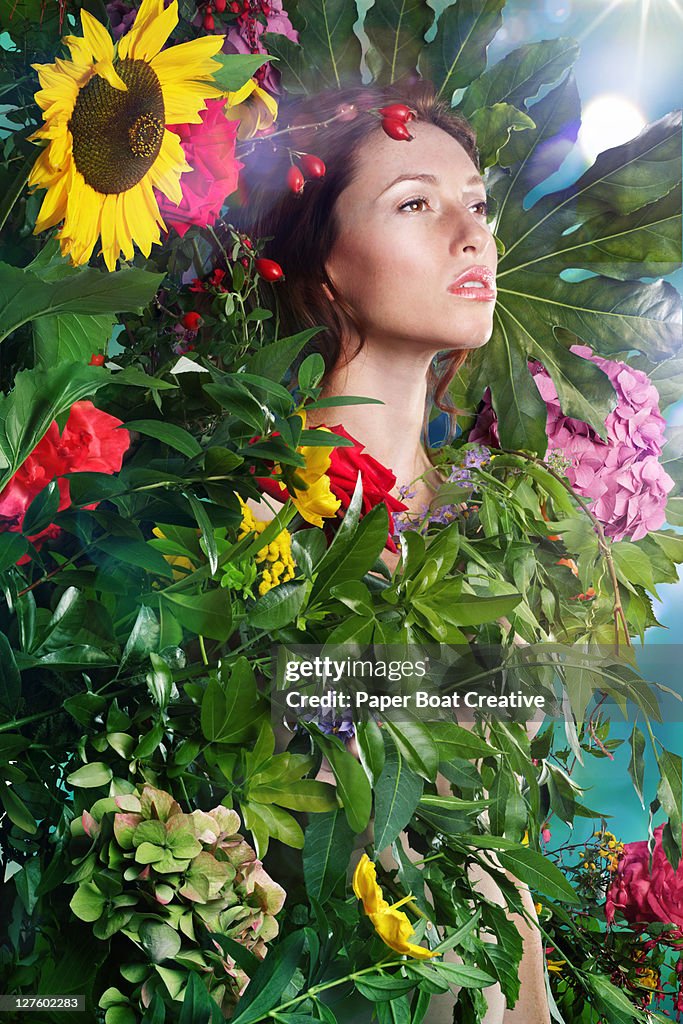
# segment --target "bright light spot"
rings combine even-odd
[[[582,123],[578,138],[578,142],[586,157],[593,161],[600,152],[625,143],[639,134],[645,124],[645,119],[637,106],[627,99],[619,95],[607,94],[595,98],[588,103],[582,114]]]

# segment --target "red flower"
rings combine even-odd
[[[119,429],[123,421],[98,409],[88,400],[73,404],[61,437],[55,420],[0,494],[0,531],[21,531],[27,509],[35,497],[53,480],[57,478],[60,497],[58,510],[62,511],[70,505],[69,482],[62,477],[67,473],[86,471],[111,474],[120,470],[124,454],[129,447],[130,439],[127,432]],[[53,538],[60,532],[54,523],[28,539],[38,546],[47,538]]]
[[[201,124],[169,125],[170,130],[180,137],[184,155],[192,170],[181,177],[182,199],[178,207],[158,192],[157,197],[161,213],[168,225],[173,227],[182,238],[192,224],[201,227],[213,225],[218,218],[225,199],[234,192],[238,184],[238,172],[244,165],[235,158],[235,142],[239,122],[227,120],[224,115],[225,99],[207,100],[206,108],[201,114]]]
[[[606,916],[609,923],[613,921],[617,909],[621,910],[626,920],[632,923],[662,922],[678,926],[681,936],[683,927],[683,861],[675,872],[667,859],[662,846],[663,825],[654,830],[655,844],[650,871],[648,843],[643,841],[626,844],[620,858],[616,874],[607,893],[606,904]]]
[[[393,513],[407,510],[407,506],[388,493],[396,484],[396,478],[393,472],[364,451],[364,447],[340,425],[329,428],[335,433],[353,442],[353,447],[335,447],[331,454],[331,464],[328,473],[331,483],[331,490],[341,502],[342,509],[348,509],[356,484],[358,474],[360,470],[363,490],[362,516],[382,502],[386,505],[390,521]],[[393,553],[398,550],[389,532],[386,545]]]

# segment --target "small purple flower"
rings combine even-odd
[[[321,731],[327,735],[337,735],[344,743],[355,736],[355,728],[350,711],[345,711],[341,718],[335,717],[333,711],[331,710],[327,712],[322,712],[317,716],[314,717],[310,720],[315,721]]]

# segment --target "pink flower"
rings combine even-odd
[[[659,410],[659,394],[645,373],[619,361],[608,360],[593,354],[589,347],[575,345],[570,351],[592,361],[606,373],[615,389],[617,404],[605,421],[607,437],[604,441],[587,423],[564,415],[551,377],[540,363],[531,363],[530,368],[538,389],[547,406],[548,456],[556,453],[568,464],[565,470],[568,480],[578,493],[592,501],[592,511],[604,526],[606,535],[618,541],[628,537],[636,541],[664,525],[667,494],[675,484],[658,461],[665,443],[664,432],[665,422]],[[484,397],[485,405],[468,440],[498,443],[497,422],[488,392]]]
[[[239,171],[244,165],[235,158],[235,143],[239,121],[228,121],[223,114],[227,99],[207,100],[206,110],[201,113],[201,123],[169,126],[170,130],[179,136],[186,159],[193,169],[181,177],[182,199],[178,207],[159,192],[157,197],[162,215],[167,223],[183,237],[191,225],[202,227],[213,225],[218,218],[225,199],[237,189]]]
[[[236,25],[232,25],[228,30],[223,52],[250,53],[267,53],[267,49],[261,42],[260,37],[265,32],[284,35],[293,42],[298,43],[299,37],[282,5],[282,0],[238,0],[241,9],[237,18]],[[256,72],[255,76],[262,88],[275,97],[280,94],[280,73],[268,62]],[[266,25],[256,18],[259,14],[266,17]]]
[[[98,409],[89,400],[73,404],[61,437],[55,420],[46,433],[8,483],[0,494],[0,531],[22,532],[25,515],[32,501],[51,481],[57,478],[59,491],[58,512],[66,509],[71,503],[68,480],[64,479],[64,474],[87,471],[111,474],[120,471],[124,454],[129,447],[130,439],[127,431],[118,429],[123,421]],[[60,530],[54,523],[29,538],[38,548],[45,540],[58,536]],[[23,556],[20,562],[28,561],[28,556]]]
[[[614,878],[607,893],[606,902],[606,916],[609,923],[613,922],[616,910],[620,910],[629,923],[648,923],[657,922],[672,924],[683,929],[683,861],[675,872],[667,859],[662,846],[663,825],[654,830],[655,846],[650,871],[648,843],[643,841],[626,844]]]

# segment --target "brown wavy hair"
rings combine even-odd
[[[377,109],[399,101],[414,109],[418,120],[440,128],[459,142],[478,168],[478,156],[474,132],[468,123],[438,98],[432,82],[412,77],[386,87],[357,87],[292,98],[282,102],[276,126],[296,128],[280,136],[250,140],[239,155],[246,165],[240,175],[242,204],[230,217],[237,227],[256,238],[267,239],[262,255],[277,261],[285,272],[286,285],[275,289],[281,334],[293,334],[308,327],[321,326],[325,328],[302,351],[299,361],[312,352],[319,352],[324,359],[326,375],[338,364],[342,353],[342,338],[358,335],[358,345],[347,361],[357,355],[364,343],[363,329],[351,305],[338,293],[324,268],[340,232],[335,209],[338,198],[354,178],[356,153],[374,132],[382,131]],[[432,404],[448,416],[450,438],[455,432],[456,409],[449,395],[449,384],[467,356],[464,349],[437,353],[428,371],[424,431],[425,438]],[[303,193],[296,195],[287,188],[286,178],[290,163],[290,150],[318,155],[326,165],[325,177],[307,180]],[[326,285],[335,301],[328,299],[322,285]]]

